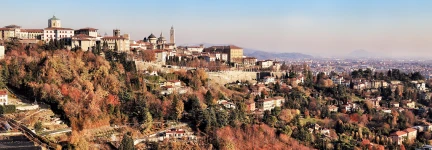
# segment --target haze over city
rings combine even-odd
[[[356,2],[339,0],[327,1],[274,1],[270,3],[266,1],[249,1],[245,0],[233,1],[222,0],[213,2],[188,0],[184,1],[177,1],[171,0],[162,2],[146,1],[125,1],[121,3],[117,1],[106,1],[102,2],[81,0],[75,1],[23,1],[19,2],[9,0],[2,3],[11,7],[3,7],[3,12],[13,12],[13,15],[2,15],[2,25],[16,24],[29,28],[34,28],[47,26],[45,20],[54,14],[63,20],[65,26],[73,28],[88,26],[98,26],[100,34],[110,33],[113,28],[120,28],[125,33],[130,33],[132,38],[138,40],[151,33],[158,34],[162,31],[167,35],[167,30],[172,24],[177,28],[178,44],[201,43],[234,44],[249,48],[273,52],[300,52],[317,56],[344,56],[354,50],[361,49],[397,57],[404,56],[430,56],[432,37],[431,23],[432,12],[428,10],[432,2],[428,1],[360,1]],[[39,14],[30,16],[33,12]]]

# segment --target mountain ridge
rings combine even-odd
[[[242,53],[246,56],[255,57],[259,60],[264,60],[269,59],[273,60],[275,59],[279,60],[294,59],[306,59],[315,58],[311,55],[305,54],[297,52],[281,52],[283,53],[275,52],[268,52],[251,48],[245,48],[243,47],[244,52]],[[216,46],[225,45],[232,45],[230,44],[219,44],[203,43],[199,43],[197,44],[182,44],[182,46],[190,46],[195,45],[193,46],[200,45],[204,45],[204,47]]]

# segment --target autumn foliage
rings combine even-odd
[[[240,127],[234,128],[230,126],[225,127],[217,130],[217,138],[221,149],[225,150],[230,149],[263,149],[261,150],[267,149],[271,149],[276,150],[280,149],[305,150],[311,149],[311,148],[304,146],[300,144],[295,140],[288,136],[283,134],[279,135],[276,135],[275,129],[264,124],[260,125],[244,125],[244,127]]]
[[[113,110],[119,110],[119,108],[115,109],[120,104],[118,96],[120,89],[126,85],[117,78],[126,75],[121,63],[117,63],[112,65],[102,57],[89,52],[85,52],[79,51],[75,52],[66,50],[46,51],[34,49],[26,50],[23,48],[17,48],[17,50],[12,50],[8,52],[3,63],[3,67],[6,68],[6,74],[8,79],[8,85],[27,97],[33,97],[42,101],[50,105],[58,111],[64,118],[68,119],[74,130],[80,130],[100,126],[109,125],[110,121],[118,121],[124,118],[120,113],[113,113]]]

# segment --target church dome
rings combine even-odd
[[[150,39],[151,38],[156,38],[156,35],[155,37],[152,33],[148,38]]]
[[[51,19],[50,17],[50,20],[60,20],[60,19],[55,17],[54,15]]]

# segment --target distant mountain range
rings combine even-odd
[[[313,56],[305,54],[299,53],[294,53],[296,52],[290,53],[280,53],[268,52],[257,50],[244,48],[244,55],[246,56],[250,56],[255,57],[259,60],[272,59],[282,60],[293,59],[308,59],[313,58]]]
[[[299,53],[283,53],[271,52],[267,52],[260,50],[253,49],[247,48],[243,48],[244,50],[244,55],[246,56],[255,57],[259,60],[264,60],[269,59],[273,60],[275,59],[279,60],[296,59],[307,59],[314,58],[313,56],[305,54]],[[202,44],[206,47],[221,45],[230,45],[228,44],[216,44],[204,43],[200,43],[198,44],[184,44],[181,46],[196,46]]]
[[[355,50],[349,53],[346,57],[347,58],[382,58],[391,57],[388,55],[383,55],[382,53],[376,52],[370,52],[366,50],[360,49],[359,50]]]

